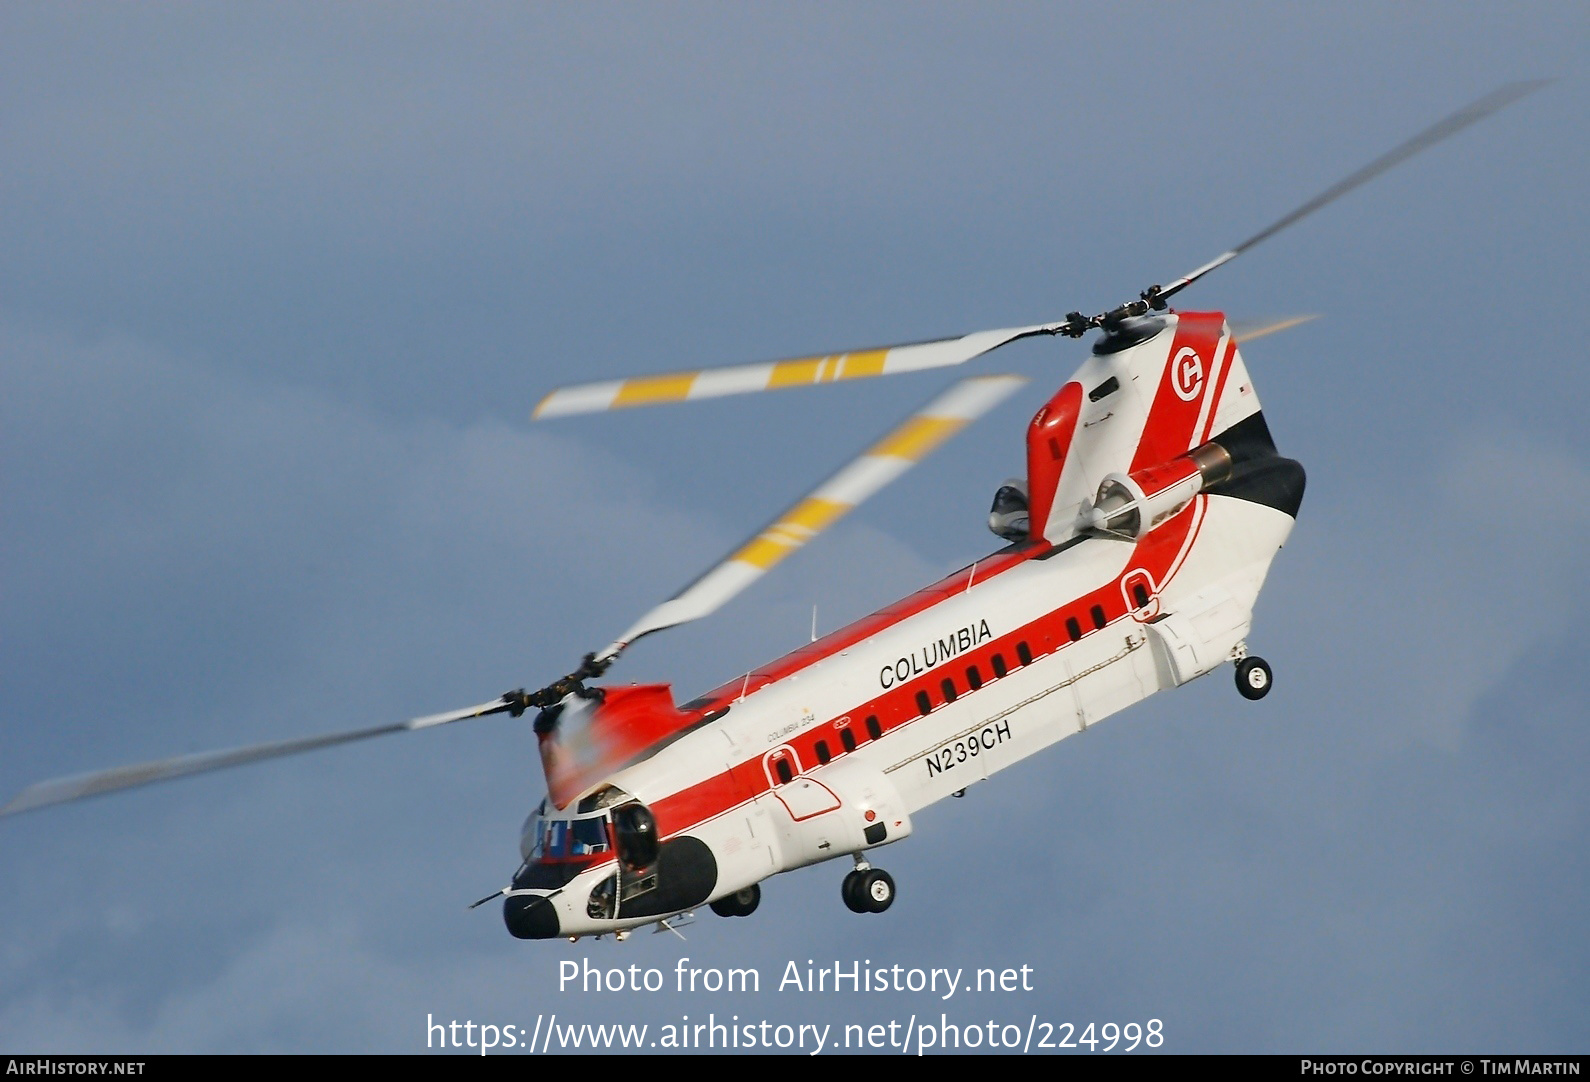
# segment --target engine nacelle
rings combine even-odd
[[[990,531],[1008,541],[1018,542],[1026,540],[1030,534],[1030,515],[1027,482],[1021,478],[1011,478],[1006,480],[996,492],[990,510],[988,524]]]
[[[1078,530],[1130,540],[1138,540],[1182,510],[1202,491],[1230,477],[1232,466],[1231,455],[1217,443],[1207,443],[1162,465],[1145,468],[1128,475],[1116,473],[1104,477],[1092,506],[1084,508],[1079,515]]]

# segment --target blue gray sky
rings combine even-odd
[[[512,873],[519,822],[542,793],[528,725],[498,719],[130,793],[0,822],[0,1051],[422,1051],[425,1019],[667,1022],[725,1012],[788,1023],[937,1017],[1085,1023],[1159,1018],[1175,1051],[1579,1051],[1590,1047],[1590,887],[1585,593],[1590,583],[1590,380],[1576,318],[1586,273],[1587,13],[1583,5],[864,5],[860,6],[10,5],[0,9],[0,682],[0,799],[41,778],[154,757],[393,720],[481,700],[561,674],[949,381],[943,374],[532,426],[529,408],[558,383],[949,335],[1097,310],[1196,266],[1446,112],[1514,78],[1560,81],[1247,254],[1181,298],[1238,317],[1317,311],[1322,319],[1246,351],[1277,442],[1310,469],[1302,518],[1261,599],[1251,643],[1277,670],[1274,694],[1247,704],[1223,672],[1142,705],[919,817],[916,836],[880,854],[902,892],[888,915],[858,919],[839,904],[837,865],[776,877],[750,921],[703,917],[685,933],[571,945],[511,941],[495,908],[464,910]],[[982,524],[994,486],[1020,469],[1025,419],[1083,357],[1077,344],[1044,340],[1000,351],[979,369],[1031,374],[1035,384],[712,619],[637,645],[614,677],[671,680],[683,699],[805,641],[813,604],[829,629],[997,546]],[[770,990],[788,959],[932,967],[1033,966],[1036,991],[942,1004],[917,994],[799,996]],[[756,997],[559,994],[559,960],[671,968],[682,955],[703,966],[757,966],[767,983]]]

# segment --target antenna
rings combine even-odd
[[[814,643],[817,641],[817,605],[813,604],[812,611],[810,641]]]

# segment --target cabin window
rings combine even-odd
[[[975,691],[981,688],[983,684],[983,679],[977,665],[972,665],[967,667],[966,674],[968,682],[971,689]]]
[[[1082,632],[1079,622],[1075,616],[1067,618],[1066,623],[1067,633],[1072,642],[1081,640]]]
[[[1031,665],[1033,658],[1029,646],[1025,641],[1018,642],[1016,649],[1018,657],[1022,665]]]
[[[952,678],[946,677],[941,682],[941,686],[946,702],[953,703],[957,698],[957,690]]]
[[[1090,615],[1095,628],[1101,630],[1105,627],[1107,622],[1104,610],[1101,605],[1093,605],[1090,610]]]
[[[787,758],[779,758],[774,762],[775,771],[781,783],[789,783],[793,777],[793,773],[791,765]]]
[[[1136,603],[1137,607],[1141,608],[1146,607],[1149,603],[1149,594],[1146,586],[1142,581],[1134,582],[1131,589]]]
[[[828,744],[825,740],[817,740],[815,747],[816,756],[821,764],[826,764],[830,762],[832,757]]]
[[[925,716],[931,713],[932,707],[930,697],[926,691],[922,690],[917,692],[915,697],[917,706],[921,715]]]
[[[866,718],[865,725],[867,730],[871,738],[875,740],[880,738],[882,734],[879,721],[876,715],[870,715]]]
[[[1003,678],[1007,673],[1008,669],[1002,654],[996,652],[992,658],[991,662],[993,670],[997,678]]]
[[[853,730],[848,726],[840,730],[840,741],[845,751],[850,752],[856,750],[857,742]]]

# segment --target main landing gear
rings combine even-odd
[[[725,917],[743,917],[751,915],[758,907],[760,899],[760,888],[758,883],[752,885],[710,903],[710,908],[715,914]]]
[[[1254,656],[1245,656],[1236,663],[1235,680],[1238,691],[1244,697],[1250,700],[1260,700],[1270,691],[1272,683],[1272,672],[1270,666],[1261,658]]]
[[[882,913],[890,907],[895,899],[896,889],[892,877],[885,871],[871,867],[860,854],[855,854],[856,868],[847,874],[842,884],[841,893],[845,906],[855,913]]]

